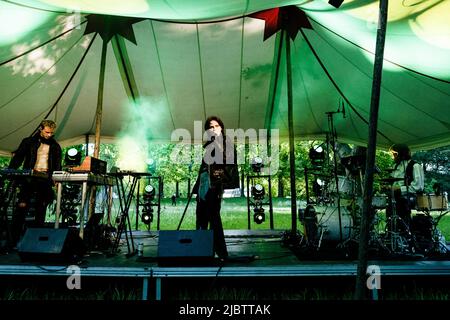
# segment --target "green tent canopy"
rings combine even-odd
[[[379,1],[346,0],[338,9],[323,1],[232,0],[228,1],[196,0],[135,0],[123,1],[15,0],[0,2],[0,149],[3,155],[15,150],[23,137],[30,135],[45,116],[58,122],[57,139],[64,145],[83,143],[88,135],[94,135],[103,38],[107,40],[102,112],[101,137],[105,142],[133,132],[135,139],[143,141],[171,141],[174,129],[185,129],[195,138],[195,121],[203,121],[208,115],[219,115],[228,128],[257,129],[277,129],[281,138],[288,137],[286,62],[285,44],[278,32],[263,42],[266,21],[249,16],[253,13],[278,7],[294,6],[305,13],[313,29],[302,29],[291,44],[294,132],[297,139],[323,139],[330,130],[327,113],[334,112],[333,119],[339,141],[360,144],[367,144],[370,101]],[[431,0],[427,1],[391,1],[385,46],[377,142],[381,149],[395,143],[405,143],[416,149],[449,145],[450,139],[450,1]]]

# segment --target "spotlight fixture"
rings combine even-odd
[[[263,162],[262,158],[257,156],[258,157],[253,158],[252,163],[252,170],[256,173],[260,173],[263,166]]]
[[[264,208],[260,207],[255,207],[254,210],[254,214],[253,218],[255,223],[258,224],[260,224],[264,222],[265,221],[265,217]]]
[[[324,162],[325,158],[325,154],[323,149],[322,146],[319,146],[314,148],[315,147],[310,148],[309,153],[309,157],[311,162],[313,166],[322,166]]]
[[[141,220],[144,224],[149,225],[152,221],[153,223],[153,208],[150,206],[145,206],[143,209],[142,215],[141,216]]]
[[[62,221],[66,222],[70,226],[76,225],[78,211],[77,209],[79,204],[81,201],[81,184],[73,184],[67,183],[69,184],[62,184],[62,190],[60,208],[61,209]]]
[[[155,197],[155,188],[151,185],[146,185],[144,189],[144,194],[143,196],[145,200],[149,201],[153,201]]]
[[[251,187],[253,188],[251,189],[252,193],[252,197],[256,200],[261,200],[263,199],[265,194],[265,190],[263,186],[261,184],[257,184]]]
[[[155,161],[153,159],[149,158],[146,161],[147,167],[147,171],[152,174],[156,173],[155,172]]]
[[[343,2],[345,0],[329,0],[328,3],[336,8],[339,8]]]
[[[312,190],[316,196],[321,196],[324,189],[324,184],[326,183],[322,180],[318,178],[316,178],[313,182]]]
[[[66,166],[79,166],[81,163],[81,155],[79,151],[75,148],[71,148],[66,152],[64,160]]]

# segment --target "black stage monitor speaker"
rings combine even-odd
[[[25,233],[18,247],[18,253],[22,261],[43,262],[65,262],[69,263],[78,261],[85,254],[86,250],[83,240],[79,236],[77,230],[64,228],[60,229],[44,228],[28,228]]]
[[[213,230],[182,230],[180,231],[159,231],[158,252],[158,265],[201,265],[214,263]]]

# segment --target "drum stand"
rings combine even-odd
[[[394,191],[391,184],[391,191],[389,195],[389,205],[391,209],[391,216],[387,218],[386,225],[386,231],[385,236],[384,247],[392,254],[406,255],[409,254],[415,254],[415,249],[414,240],[413,236],[410,231],[410,228],[397,213],[395,196]],[[400,225],[403,230],[400,230]]]

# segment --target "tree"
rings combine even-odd
[[[413,159],[418,162],[423,164],[425,176],[425,192],[429,193],[433,193],[433,186],[436,182],[442,184],[442,191],[450,191],[450,146],[446,146],[426,151],[420,151],[413,154]]]
[[[8,166],[11,159],[12,158],[8,157],[1,156],[0,159],[0,168],[4,168]]]

